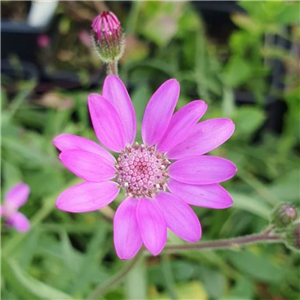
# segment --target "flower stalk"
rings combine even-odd
[[[284,243],[282,235],[272,233],[274,227],[271,225],[263,231],[259,233],[243,236],[227,239],[223,239],[211,241],[207,241],[191,244],[170,245],[166,245],[163,252],[164,254],[177,253],[188,251],[215,250],[234,250],[238,246],[242,246],[251,244],[266,243]],[[105,294],[108,290],[122,282],[133,270],[141,261],[142,257],[144,259],[144,252],[145,248],[141,248],[143,249],[132,259],[130,263],[126,264],[124,268],[107,281],[98,285],[92,293],[87,299],[88,300],[97,299],[101,296]]]
[[[203,241],[198,243],[190,244],[171,245],[167,245],[164,249],[164,253],[175,253],[187,251],[197,250],[218,250],[233,249],[237,247],[237,246],[241,246],[250,244],[265,243],[283,243],[282,236],[280,235],[275,235],[264,231],[257,234],[248,235],[234,238],[227,239],[223,239],[211,241]]]
[[[98,299],[103,295],[111,288],[116,285],[122,282],[128,274],[137,264],[140,261],[142,254],[141,252],[135,256],[129,263],[127,263],[125,267],[106,281],[102,283],[99,284],[95,289],[86,299],[89,300]]]
[[[113,75],[118,76],[118,61],[116,60],[113,61],[108,63],[107,66],[107,74],[109,75]]]

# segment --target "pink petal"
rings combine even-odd
[[[164,135],[158,144],[157,148],[159,152],[164,152],[169,150],[175,146],[188,138],[187,132],[193,132],[194,127],[198,121],[204,114],[207,108],[207,104],[201,100],[197,100],[189,103],[182,108],[172,116],[170,123]]]
[[[137,209],[137,219],[143,241],[147,249],[154,255],[158,255],[163,249],[167,239],[167,229],[165,220],[162,213],[155,203],[155,202],[149,199],[144,198],[139,200],[139,203]]]
[[[174,179],[180,182],[190,184],[211,184],[225,181],[233,177],[237,170],[234,164],[230,161],[223,158],[211,156],[191,156],[177,161],[170,165],[169,170],[169,176]]]
[[[192,185],[181,183],[171,178],[168,182],[168,188],[170,192],[183,200],[189,204],[202,207],[206,207],[216,209],[224,209],[229,207],[232,205],[233,201],[229,194],[223,187],[218,184],[204,185]]]
[[[115,169],[113,165],[101,157],[99,155],[81,150],[68,150],[61,153],[59,157],[63,164],[72,172],[79,177],[84,179],[88,181],[96,182],[100,182],[105,181],[112,179],[115,175]]]
[[[179,97],[180,87],[178,82],[174,79],[170,79],[161,85],[151,98],[146,108],[142,123],[142,136],[144,143],[150,146],[160,141],[166,130],[170,122],[172,115],[177,103]]]
[[[19,183],[15,185],[6,193],[5,198],[5,202],[9,202],[13,204],[16,208],[18,208],[22,206],[27,202],[29,194],[30,194],[30,189],[28,185],[24,183]]]
[[[116,162],[115,158],[110,153],[95,142],[86,138],[70,134],[62,134],[54,138],[53,142],[56,147],[61,151],[72,150],[82,150],[96,154],[105,159],[112,164]]]
[[[15,227],[16,230],[20,232],[25,232],[29,230],[30,228],[30,223],[26,216],[19,212],[18,212],[14,214],[8,221],[11,226]]]
[[[171,159],[177,159],[184,158],[190,156],[197,155],[201,155],[206,153],[216,148],[222,144],[230,138],[233,133],[235,128],[234,124],[231,119],[220,118],[218,119],[211,119],[200,123],[196,125],[194,133],[188,137],[185,141],[181,142],[169,151],[167,156]]]
[[[101,143],[109,149],[115,152],[121,152],[121,150],[125,148],[126,143],[124,127],[119,115],[117,111],[111,103],[100,95],[96,94],[90,94],[88,98],[88,103],[90,115],[95,132],[97,137]]]
[[[119,258],[125,260],[130,259],[136,255],[142,245],[142,240],[136,217],[136,212],[138,203],[138,199],[127,198],[120,204],[115,214],[114,219],[114,242],[116,251]]]
[[[98,210],[107,205],[111,203],[117,196],[119,192],[118,184],[114,182],[102,182],[98,183],[92,182],[84,182],[69,188],[60,194],[56,202],[56,207],[61,210],[70,212],[75,213],[88,212]]]
[[[132,144],[134,141],[136,133],[136,120],[134,108],[132,102],[125,86],[121,80],[117,76],[113,75],[110,75],[106,77],[103,87],[103,97],[107,99],[115,108],[119,115],[124,127],[126,143]]]
[[[187,203],[175,196],[169,193],[161,192],[155,198],[155,199],[161,210],[163,214],[166,221],[168,227],[177,235],[185,241],[194,242],[198,241],[201,237],[201,228],[199,220],[197,216]]]

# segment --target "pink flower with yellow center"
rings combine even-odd
[[[119,206],[114,217],[114,241],[116,252],[121,259],[130,259],[137,253],[143,244],[154,255],[158,255],[164,247],[167,239],[167,228],[185,241],[196,242],[201,238],[201,227],[197,216],[189,205],[221,209],[228,208],[233,204],[229,194],[219,183],[228,180],[236,174],[236,168],[233,163],[223,158],[204,155],[224,143],[234,133],[234,124],[230,119],[220,118],[212,119],[198,123],[199,119],[203,116],[207,108],[205,101],[197,100],[191,102],[173,114],[179,97],[179,83],[174,79],[170,79],[160,86],[151,98],[146,108],[142,123],[142,136],[143,144],[134,143],[136,132],[136,119],[133,105],[125,86],[118,77],[111,75],[105,79],[102,95],[90,94],[88,98],[89,111],[97,138],[106,148],[119,154],[117,160],[106,150],[95,142],[82,137],[66,134],[60,135],[54,139],[55,146],[61,151],[60,160],[71,172],[86,181],[64,191],[57,199],[56,205],[59,210],[78,213],[97,210],[111,203],[119,195],[120,188],[125,191],[126,197]]]
[[[25,232],[30,229],[30,225],[29,221],[26,216],[19,212],[17,210],[27,202],[30,191],[29,186],[24,183],[19,183],[14,186],[6,193],[3,204],[1,206],[1,217],[5,218],[6,225],[10,227],[14,227],[17,231],[21,232]]]

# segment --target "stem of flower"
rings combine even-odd
[[[106,281],[103,283],[99,284],[96,288],[86,299],[87,300],[100,299],[100,297],[104,294],[112,287],[122,282],[126,276],[133,268],[139,261],[142,256],[142,251],[140,251],[123,269],[114,275]]]
[[[127,275],[124,281],[125,297],[125,299],[136,300],[147,299],[147,258],[144,254],[139,260],[132,269]]]
[[[198,250],[227,249],[249,244],[264,243],[264,242],[273,243],[282,243],[283,241],[281,235],[270,235],[270,233],[273,228],[267,228],[266,230],[260,233],[239,237],[228,239],[219,240],[211,241],[207,241],[191,244],[171,245],[167,245],[164,249],[164,253],[176,253],[184,251]]]
[[[260,243],[284,243],[281,235],[276,235],[271,233],[275,227],[272,224],[260,233],[228,239],[217,240],[213,241],[207,241],[191,244],[170,245],[166,245],[164,249],[164,254],[169,253],[176,253],[185,251],[204,250],[218,250],[233,249],[238,246]],[[117,273],[105,282],[96,287],[96,288],[87,299],[88,300],[97,299],[111,288],[116,285],[122,282],[128,274],[137,264],[144,253],[145,248],[142,248],[141,250],[132,261],[125,266],[121,271]]]
[[[118,62],[119,61],[115,60],[113,61],[109,63],[108,62],[107,69],[108,67],[107,71],[108,75],[112,74],[118,76]]]

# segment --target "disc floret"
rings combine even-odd
[[[127,146],[123,152],[119,156],[116,166],[117,174],[117,181],[124,189],[127,195],[127,196],[136,198],[143,197],[153,197],[161,190],[166,190],[166,188],[168,177],[168,173],[167,168],[170,163],[165,156],[165,155],[156,151],[155,146],[148,147],[143,144],[136,143],[132,146]]]

